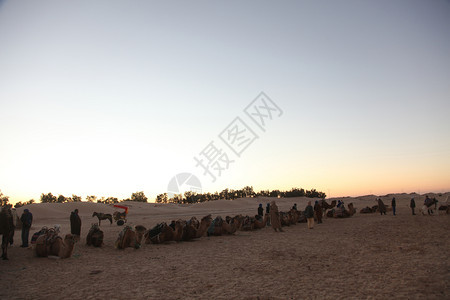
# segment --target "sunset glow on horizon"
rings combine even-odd
[[[269,1],[220,2],[216,1],[169,2],[137,1],[130,3],[119,1],[78,2],[30,1],[0,1],[0,189],[13,203],[33,199],[38,202],[41,194],[89,196],[129,198],[133,192],[144,191],[150,202],[167,191],[170,180],[180,173],[192,173],[200,180],[203,193],[253,186],[254,190],[289,190],[294,187],[322,191],[329,197],[355,196],[368,194],[450,192],[450,3],[446,1],[317,2],[299,1],[276,3]],[[209,169],[216,177],[214,181],[195,159],[213,153],[210,142],[218,150],[215,162],[229,165],[219,172],[212,162]],[[233,131],[246,133],[231,141]]]

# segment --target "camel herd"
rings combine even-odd
[[[217,236],[234,234],[237,230],[246,231],[256,230],[266,227],[270,218],[268,213],[264,217],[260,216],[249,216],[237,215],[233,217],[227,216],[224,220],[220,215],[213,219],[210,214],[204,217],[199,221],[195,216],[188,220],[173,220],[169,225],[165,222],[160,223],[148,230],[143,225],[138,225],[134,229],[130,226],[125,226],[119,235],[115,244],[116,248],[121,249],[131,247],[137,249],[141,247],[142,243],[149,244],[155,244],[166,243],[172,241],[178,242],[191,240],[205,236]],[[348,206],[348,210],[343,207],[335,210],[336,200],[329,204],[323,199],[320,204],[324,212],[331,209],[326,215],[329,217],[340,218],[351,217],[355,212],[352,202]],[[306,218],[303,211],[292,209],[289,212],[279,212],[280,222],[282,226],[287,226],[294,225],[298,223],[306,223]],[[92,242],[87,241],[88,244]]]
[[[169,223],[163,222],[147,230],[143,225],[138,225],[133,228],[129,226],[125,226],[116,240],[115,247],[121,249],[129,247],[140,248],[143,242],[147,244],[158,244],[173,241],[177,242],[193,240],[205,236],[217,236],[233,234],[239,230],[248,231],[260,229],[266,227],[270,218],[267,213],[265,216],[249,216],[237,215],[233,217],[228,216],[224,219],[218,215],[214,220],[210,214],[204,217],[199,221],[195,216],[188,220],[174,220]],[[41,257],[56,256],[62,258],[71,258],[75,245],[79,240],[79,236],[68,234],[63,238],[59,236],[59,229],[43,227],[40,231],[34,234],[32,240],[35,255]],[[7,245],[11,243],[14,232],[13,218],[10,209],[3,208],[0,215],[0,228],[2,236],[2,258],[7,260]],[[100,221],[106,219],[111,222],[111,215],[93,212],[93,217],[98,216],[99,224],[93,224],[86,237],[86,244],[90,246],[99,247],[103,246],[103,233],[100,227]],[[279,212],[281,226],[289,226],[298,223],[307,222],[303,212],[292,208],[289,212]],[[323,199],[320,204],[325,214],[330,217],[347,217],[353,215],[354,209],[350,203],[348,212],[345,208],[335,210],[336,201],[332,201],[330,205]]]
[[[126,226],[121,230],[114,246],[119,249],[132,248],[139,249],[143,243],[148,244],[159,244],[173,241],[177,242],[188,241],[206,236],[217,236],[233,234],[237,231],[250,231],[265,228],[270,223],[270,214],[263,216],[247,216],[239,215],[223,218],[219,216],[213,219],[210,214],[198,220],[195,216],[188,220],[174,220],[169,223],[163,222],[158,224],[150,229],[140,225],[134,227]],[[59,228],[52,228],[48,229],[45,227],[33,235],[32,242],[35,254],[40,257],[56,256],[62,258],[67,258],[71,257],[76,243],[80,237],[76,235],[68,234],[63,238],[59,236]],[[2,258],[7,260],[7,245],[11,242],[14,231],[14,227],[10,210],[3,208],[0,214],[0,232],[3,236],[2,241]],[[336,208],[336,201],[332,201],[329,205],[324,199],[317,204],[321,206],[323,215],[332,218],[349,218],[357,212],[352,203],[348,204],[346,209],[343,204]],[[99,247],[103,246],[103,232],[100,228],[100,221],[106,219],[112,223],[109,214],[98,213],[94,212],[93,216],[98,216],[99,223],[93,224],[86,237],[86,244],[90,246]],[[299,223],[306,223],[305,213],[294,208],[286,212],[279,212],[278,216],[280,220],[281,226],[289,226]],[[359,213],[372,213],[377,211],[378,206],[362,208]]]

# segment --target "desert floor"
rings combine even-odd
[[[15,243],[9,250],[9,261],[0,261],[0,299],[227,299],[231,298],[262,299],[450,299],[450,216],[442,213],[432,216],[412,215],[408,206],[412,195],[396,194],[398,215],[360,214],[358,209],[375,204],[375,196],[344,198],[346,204],[353,202],[359,213],[348,219],[325,218],[323,224],[317,224],[309,231],[305,223],[283,228],[284,232],[275,232],[270,227],[250,232],[239,231],[230,236],[206,237],[190,242],[171,243],[160,245],[144,244],[141,249],[117,250],[113,245],[122,228],[103,220],[101,227],[105,234],[105,244],[101,249],[85,246],[85,238],[91,224],[98,220],[91,217],[93,211],[111,213],[117,210],[109,205],[89,203],[35,204],[27,206],[35,217],[30,236],[44,226],[60,224],[62,235],[69,233],[69,214],[78,207],[83,224],[81,240],[75,247],[74,254],[70,259],[36,258],[31,249],[20,248],[20,231],[16,231]],[[188,219],[192,216],[249,214],[254,216],[258,204],[270,202],[273,198],[247,198],[231,201],[222,200],[191,205],[140,203],[130,202],[128,224],[152,227],[159,222],[180,218]],[[302,211],[308,198],[275,199],[281,211],[287,211],[295,202]],[[418,212],[424,197],[415,196]],[[393,194],[381,198],[389,205]],[[449,193],[435,197],[444,202]],[[25,207],[17,209],[19,217]]]

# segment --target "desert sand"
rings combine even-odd
[[[393,196],[397,198],[397,217],[389,210],[387,215],[358,213],[361,208],[376,205],[375,196],[343,198],[346,204],[352,202],[358,211],[353,217],[345,219],[324,218],[324,222],[308,231],[306,222],[283,228],[285,232],[276,232],[270,227],[255,231],[239,231],[229,236],[205,237],[189,242],[172,242],[160,245],[145,244],[139,249],[115,250],[114,243],[122,227],[103,221],[101,227],[105,235],[103,248],[86,247],[85,238],[91,224],[98,221],[92,215],[93,211],[111,213],[118,210],[110,205],[89,203],[33,204],[17,209],[18,215],[27,207],[33,214],[34,220],[30,236],[44,226],[61,225],[61,236],[70,233],[69,214],[78,207],[82,221],[82,233],[80,242],[76,244],[73,256],[68,259],[36,258],[31,249],[20,248],[20,229],[15,232],[15,243],[9,250],[9,261],[0,261],[0,299],[228,299],[232,298],[261,299],[450,299],[450,215],[441,212],[431,216],[424,216],[419,212],[424,196],[405,194],[382,196],[384,203],[390,205]],[[274,199],[258,197],[230,201],[224,200],[188,205],[162,204],[129,202],[128,225],[143,225],[148,229],[160,222],[195,216],[200,218],[208,214],[225,216],[240,214],[255,215],[259,202],[264,205]],[[275,199],[281,211],[287,211],[295,202],[302,211],[309,199],[303,198]],[[417,215],[413,216],[409,207],[411,196],[415,197]],[[442,204],[450,194],[434,195]]]

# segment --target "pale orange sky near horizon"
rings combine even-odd
[[[253,186],[255,190],[270,189],[288,190],[294,187],[323,191],[330,197],[409,192],[445,192],[450,190],[450,24],[450,2],[409,0],[389,1],[285,1],[278,3],[271,1],[134,1],[95,1],[58,2],[44,1],[0,1],[0,189],[12,202],[36,200],[43,194],[129,198],[133,192],[142,191],[152,200],[169,189],[168,184],[177,174],[187,172],[197,176],[205,193]],[[218,178],[214,181],[193,159],[203,156],[212,141],[222,157],[226,154],[232,162],[221,173],[210,164],[210,170]],[[248,146],[238,155],[223,138],[238,116],[242,122],[240,142]],[[269,106],[265,107],[258,97],[262,91]]]

